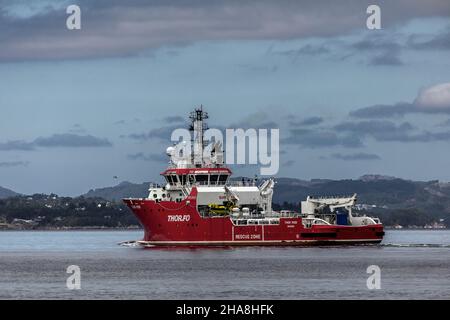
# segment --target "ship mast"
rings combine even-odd
[[[192,158],[191,160],[195,167],[202,167],[204,163],[203,155],[203,151],[206,143],[207,143],[204,139],[204,133],[208,128],[205,120],[208,119],[208,112],[203,111],[203,107],[201,104],[200,108],[196,109],[192,112],[191,112],[189,117],[191,120],[190,131],[194,132],[193,133],[192,148],[193,148],[192,153]]]

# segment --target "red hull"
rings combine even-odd
[[[190,196],[181,202],[165,201],[158,202],[148,199],[124,199],[125,203],[130,207],[145,229],[143,244],[154,245],[179,246],[184,245],[194,246],[201,245],[217,246],[261,245],[315,245],[322,244],[331,245],[335,244],[376,243],[381,242],[384,234],[382,224],[366,226],[314,225],[310,228],[303,227],[301,217],[291,218],[280,218],[279,224],[255,225],[238,226],[233,223],[230,217],[211,217],[205,218],[201,217],[196,208],[196,189],[194,188]]]

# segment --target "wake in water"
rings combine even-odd
[[[132,247],[138,247],[142,246],[137,242],[139,241],[133,240],[129,240],[131,241],[126,241],[120,242],[117,244],[121,246]]]
[[[413,244],[411,243],[407,244],[395,243],[387,243],[385,244],[381,243],[383,244],[373,245],[375,244],[366,245],[362,244],[357,246],[384,247],[394,247],[417,248],[450,248],[450,244],[435,244],[417,243]],[[117,244],[121,246],[132,247],[145,247],[143,244],[138,241],[134,240],[129,240],[131,241],[124,241]],[[321,246],[324,247],[331,248],[337,246]],[[343,247],[350,247],[348,246],[340,246]],[[351,246],[355,248],[356,245]],[[147,247],[151,247],[148,244]]]
[[[421,247],[440,248],[450,248],[450,244],[402,244],[392,243],[389,243],[385,244],[380,244],[380,246],[387,247],[409,247],[416,248]]]

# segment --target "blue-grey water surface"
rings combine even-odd
[[[383,244],[375,246],[317,247],[282,247],[262,248],[254,247],[232,248],[175,249],[144,249],[117,245],[122,241],[142,238],[142,231],[0,231],[0,299],[450,299],[450,230],[387,230]],[[81,269],[81,290],[69,290],[66,286],[66,268],[70,265],[78,265]],[[365,284],[369,275],[365,272],[369,265],[378,265],[381,270],[381,289],[369,290]]]

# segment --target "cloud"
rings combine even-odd
[[[435,110],[433,111],[445,110],[446,112],[450,112],[450,82],[436,85],[420,91],[419,94],[415,100],[414,103],[418,110]]]
[[[337,133],[329,131],[323,131],[303,129],[291,129],[289,137],[282,139],[281,143],[296,145],[309,148],[319,148],[326,147],[341,146],[349,148],[358,148],[363,146],[363,144],[359,137],[355,135],[338,135]]]
[[[400,50],[389,50],[377,55],[371,59],[369,63],[370,65],[379,66],[398,66],[403,65],[403,63],[400,58],[399,55]]]
[[[381,159],[378,155],[374,154],[364,153],[344,154],[339,153],[335,153],[330,156],[330,158],[331,158],[339,160],[351,161],[355,161],[364,160],[364,161],[371,160],[379,160]]]
[[[310,126],[319,124],[323,122],[325,120],[321,117],[317,116],[312,116],[314,117],[310,117],[302,119],[297,121],[293,120],[288,123],[292,126]]]
[[[421,37],[418,35],[413,35],[409,37],[408,43],[408,47],[412,49],[421,50],[450,50],[450,31],[448,31],[434,36],[430,39],[426,40],[417,40]]]
[[[123,137],[127,137],[134,140],[143,141],[154,140],[152,139],[165,140],[170,141],[171,136],[173,131],[180,128],[186,129],[184,128],[186,127],[179,124],[175,125],[165,126],[153,129],[147,132],[141,133],[132,133],[126,136],[120,136]]]
[[[36,139],[32,142],[28,142],[21,140],[11,141],[4,143],[0,143],[0,151],[28,151],[35,150],[36,147],[45,147],[49,148],[56,147],[109,147],[113,145],[109,140],[95,137],[91,135],[80,135],[69,133],[67,134],[55,134],[51,136],[47,137],[40,137]]]
[[[285,0],[275,1],[266,0],[258,1],[202,1],[196,0],[174,1],[122,1],[118,0],[102,1],[80,0],[76,1],[82,12],[82,30],[68,31],[65,26],[67,16],[63,4],[42,6],[34,11],[29,8],[35,6],[34,2],[25,3],[12,1],[2,1],[0,16],[1,44],[0,61],[17,61],[43,59],[70,59],[116,57],[135,55],[157,48],[190,44],[200,41],[221,40],[284,40],[314,37],[332,37],[347,34],[360,29],[366,17],[365,10],[371,1],[349,0],[344,2],[300,1]],[[439,16],[449,17],[450,3],[446,0],[400,0],[383,2],[383,28],[388,28],[414,19]],[[303,49],[307,54],[311,49]]]
[[[358,109],[350,112],[350,116],[358,118],[389,118],[393,116],[402,116],[407,113],[411,112],[413,108],[412,104],[408,103],[401,102],[396,104],[390,105],[375,105]]]
[[[416,134],[415,129],[408,121],[398,125],[389,121],[384,121],[374,120],[372,121],[350,122],[345,122],[335,126],[334,129],[340,132],[348,132],[354,135],[356,135],[362,138],[371,138],[381,142],[421,142],[444,141],[450,141],[450,131],[438,132],[433,132],[425,131],[417,133]]]
[[[281,126],[272,118],[274,117],[270,115],[264,111],[260,111],[252,113],[246,116],[240,121],[236,123],[232,123],[226,127],[236,129],[240,128],[245,129],[251,128],[258,129],[269,129],[278,128]]]
[[[383,121],[376,120],[372,121],[346,122],[334,126],[334,129],[339,132],[348,132],[357,136],[362,137],[370,136],[374,138],[378,141],[391,141],[395,140],[402,139],[410,133],[414,128],[409,122],[405,122],[399,125],[397,125],[390,121]]]
[[[25,167],[29,165],[29,162],[27,161],[8,161],[4,162],[0,162],[0,168],[5,168],[16,167],[20,166]]]
[[[281,51],[273,51],[272,53],[274,54],[286,56],[290,58],[291,58],[292,62],[296,62],[301,56],[315,56],[322,55],[330,53],[330,49],[324,45],[317,45],[307,44],[297,49],[293,49]]]
[[[79,124],[74,124],[70,130],[69,128],[69,132],[72,133],[84,133],[87,131]]]
[[[163,118],[164,122],[169,123],[174,123],[174,122],[176,123],[185,122],[185,119],[181,116],[169,116],[167,117]]]
[[[34,146],[33,143],[31,143],[21,140],[15,140],[13,141],[9,141],[4,143],[0,143],[0,151],[27,151],[34,150]]]
[[[351,50],[355,50],[359,53],[364,53],[369,55],[368,60],[368,65],[381,66],[383,65],[388,66],[395,66],[404,65],[400,58],[400,54],[402,49],[402,45],[397,42],[390,36],[388,37],[384,35],[373,35],[360,40],[353,43],[349,46]]]
[[[285,162],[284,162],[282,166],[283,167],[293,167],[291,166],[295,165],[295,161],[293,160],[289,160]]]
[[[390,105],[375,105],[358,109],[350,112],[350,116],[358,118],[385,118],[395,116],[403,116],[410,113],[441,113],[450,114],[450,82],[439,84],[424,89],[420,91],[415,99],[412,103],[402,102]]]
[[[363,51],[370,52],[377,51],[396,50],[401,48],[401,45],[392,39],[382,35],[372,35],[361,40],[355,42],[351,44],[351,48],[355,49],[358,51]]]
[[[40,147],[109,147],[113,145],[109,140],[95,137],[91,135],[62,134],[55,134],[48,137],[40,137],[35,140],[33,144]]]
[[[140,160],[145,161],[162,162],[166,162],[168,161],[168,157],[166,155],[162,154],[151,154],[145,155],[144,153],[140,152],[138,153],[132,154],[128,154],[127,157],[130,160]]]

